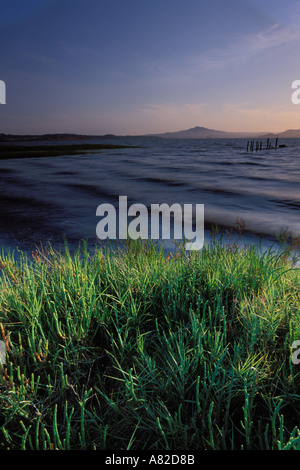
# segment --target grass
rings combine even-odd
[[[51,157],[67,155],[89,154],[93,152],[99,152],[102,150],[113,149],[136,148],[140,148],[135,146],[111,144],[83,144],[45,145],[34,146],[26,145],[14,145],[2,144],[0,147],[0,160],[6,159],[17,158]]]
[[[124,250],[103,252],[99,249],[91,256],[84,245],[73,255],[55,252],[51,247],[33,253],[30,261],[23,255],[18,262],[11,253],[1,256],[0,335],[7,345],[6,364],[0,365],[0,450],[98,449],[103,450],[224,450],[236,449],[257,450],[300,449],[300,366],[292,362],[292,342],[300,339],[300,271],[292,265],[285,253],[277,254],[271,251],[261,254],[257,247],[240,248],[231,243],[212,242],[199,252],[185,252],[179,245],[173,254],[166,256],[162,249],[153,244],[129,241]]]

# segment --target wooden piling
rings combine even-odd
[[[247,144],[247,152],[249,151],[254,152],[254,149],[256,152],[263,149],[263,142],[261,141],[249,141],[248,139]],[[277,137],[275,141],[275,145],[273,148],[270,138],[268,138],[266,144],[266,149],[275,149],[283,147],[282,146],[277,144],[279,139]]]

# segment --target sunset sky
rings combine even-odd
[[[0,24],[0,79],[6,82],[6,105],[0,105],[0,133],[36,134],[68,132],[84,134],[142,134],[181,130],[196,126],[201,126],[228,131],[275,132],[300,128],[300,106],[292,103],[292,81],[300,79],[299,53],[300,47],[300,0],[139,0],[25,0],[11,0],[1,5]]]

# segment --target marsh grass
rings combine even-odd
[[[12,145],[5,143],[7,144],[0,144],[0,160],[15,158],[30,158],[49,157],[77,155],[96,153],[101,153],[102,150],[108,150],[132,148],[141,148],[138,146],[134,146],[114,144],[88,144],[84,143],[76,144],[64,144],[60,145],[56,143],[53,145]]]
[[[0,449],[59,450],[80,449],[139,450],[300,449],[300,365],[293,364],[291,344],[300,338],[300,274],[284,253],[267,252],[262,255],[257,247],[238,248],[235,244],[212,241],[199,252],[186,252],[179,245],[173,254],[166,256],[161,248],[153,243],[131,242],[117,252],[97,250],[91,257],[84,244],[72,257],[68,251],[57,253],[51,247],[34,252],[30,261],[23,254],[17,262],[10,253],[1,256],[0,335],[7,345],[6,364],[0,365]]]

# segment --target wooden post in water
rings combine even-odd
[[[263,142],[261,141],[256,141],[252,140],[254,141],[247,141],[247,153],[248,151],[252,152],[262,150],[263,146]],[[266,147],[266,149],[271,149],[275,148],[276,149],[281,147],[278,144],[279,139],[277,137],[275,143],[275,147],[272,147],[272,143],[269,137],[267,140]],[[255,145],[255,149],[254,147]]]

